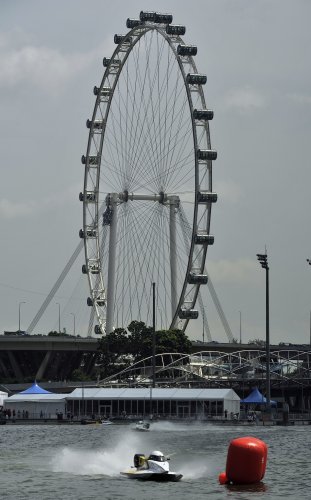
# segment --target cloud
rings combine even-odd
[[[241,188],[238,184],[231,180],[222,180],[218,181],[215,181],[215,185],[217,189],[216,189],[219,196],[219,200],[222,202],[231,203],[229,204],[234,204],[238,203],[241,199],[241,195],[242,193]]]
[[[0,218],[9,219],[24,216],[28,216],[36,210],[36,204],[33,202],[18,202],[16,203],[6,199],[2,199],[0,202]]]
[[[46,197],[42,202],[45,207],[49,208],[55,206],[55,205],[62,206],[73,203],[78,203],[78,193],[83,189],[80,182],[73,185],[68,186],[64,190],[56,192]]]
[[[54,194],[38,200],[29,202],[16,202],[3,198],[0,202],[0,219],[11,219],[29,216],[36,213],[40,212],[41,214],[55,208],[55,206],[62,207],[77,202],[78,199],[77,194],[81,189],[81,185],[76,184],[68,187],[65,190],[57,192]]]
[[[74,79],[79,74],[83,72],[95,61],[99,60],[103,52],[103,47],[99,47],[86,53],[76,53],[66,54],[55,49],[43,46],[38,46],[28,43],[21,47],[13,48],[10,44],[9,35],[6,40],[2,36],[0,40],[0,65],[1,69],[0,78],[0,87],[5,88],[14,88],[21,85],[30,85],[40,89],[48,93],[58,94],[66,84]]]
[[[288,98],[293,101],[299,104],[307,105],[311,105],[311,95],[302,94],[296,93],[291,93],[293,94],[288,94]]]
[[[235,108],[239,109],[241,113],[250,112],[257,109],[264,107],[266,103],[264,96],[254,89],[246,85],[245,87],[237,89],[233,89],[227,93],[224,99],[225,104],[227,108]]]
[[[225,260],[213,261],[209,261],[207,270],[211,275],[212,280],[218,283],[241,285],[256,285],[259,281],[259,276],[257,262],[252,259],[240,259],[235,261]]]
[[[0,54],[0,63],[1,67],[0,82],[0,86],[15,86],[29,83],[37,87],[50,91],[54,91],[59,88],[76,73],[82,71],[88,63],[87,57],[74,55],[69,57],[60,53],[55,50],[44,47],[27,46],[20,49]]]

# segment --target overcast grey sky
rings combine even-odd
[[[220,199],[213,208],[211,228],[216,243],[209,249],[207,267],[233,333],[239,338],[239,310],[242,314],[242,341],[265,337],[265,274],[256,260],[256,253],[268,250],[270,269],[270,290],[271,342],[310,342],[311,268],[305,261],[311,254],[310,217],[311,68],[310,63],[311,29],[311,3],[307,0],[227,0],[167,1],[46,0],[0,0],[0,106],[1,168],[0,221],[1,233],[0,330],[17,330],[20,301],[22,330],[28,326],[79,242],[78,232],[82,224],[82,207],[77,194],[82,190],[84,171],[79,159],[86,149],[87,135],[85,120],[91,116],[94,104],[93,86],[99,84],[103,74],[102,57],[111,55],[114,49],[113,35],[124,32],[127,17],[137,17],[142,9],[173,13],[175,23],[187,25],[184,42],[198,46],[197,68],[209,78],[204,91],[208,106],[216,115],[211,123],[211,143],[219,154],[214,166],[214,188]],[[75,314],[77,334],[86,335],[89,309],[84,305],[89,291],[80,271],[83,258],[82,253],[66,282],[56,295],[34,333],[43,333],[58,328],[58,302],[61,308],[61,327],[72,333]],[[207,315],[214,340],[225,341],[226,337],[211,300],[207,298]],[[202,328],[199,319],[188,331],[191,339],[202,338]]]

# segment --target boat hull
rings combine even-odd
[[[127,471],[121,472],[121,474],[131,479],[134,479],[144,481],[168,482],[177,482],[183,477],[182,474],[177,474],[173,472],[159,473],[151,472],[147,470],[145,471],[138,471],[132,470]]]

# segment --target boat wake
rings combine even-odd
[[[205,461],[197,459],[191,459],[184,463],[180,463],[177,467],[179,472],[183,475],[183,480],[195,480],[199,479],[203,477],[207,478],[208,477],[214,477],[215,475],[213,466]]]

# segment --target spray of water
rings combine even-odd
[[[190,428],[192,430],[190,431],[202,430],[202,424],[198,423],[190,424],[185,424],[178,422],[163,421],[159,421],[157,422],[153,422],[152,425],[152,431],[171,432],[171,431],[178,432],[182,432],[186,431],[188,432]]]
[[[133,433],[125,436],[112,447],[104,450],[94,450],[78,449],[67,447],[57,450],[51,460],[51,467],[54,472],[60,472],[78,475],[96,475],[119,476],[121,470],[128,467],[133,462],[133,450],[139,449],[138,438]]]
[[[133,464],[133,453],[138,452],[147,452],[150,445],[146,448],[147,442],[149,441],[147,435],[130,431],[117,438],[111,446],[103,449],[90,449],[70,447],[64,447],[56,450],[51,459],[50,466],[53,472],[80,475],[103,475],[113,477],[120,477],[120,471],[126,469]],[[170,467],[174,472],[183,474],[185,480],[195,480],[204,477],[213,477],[215,474],[215,466],[212,460],[204,456],[197,457],[190,453],[183,455],[173,450],[167,450],[167,453],[173,457]],[[157,435],[156,431],[163,432],[180,431],[189,430],[189,426],[180,423],[162,422],[152,423],[152,436]]]

